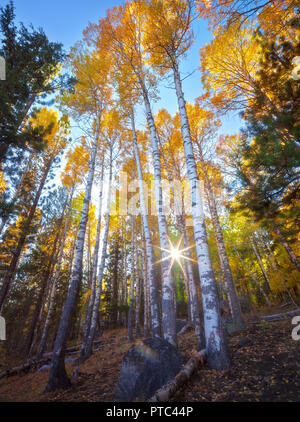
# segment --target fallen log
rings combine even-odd
[[[6,370],[1,373],[0,374],[0,380],[3,378],[18,375],[22,373],[26,373],[27,372],[33,368],[36,368],[46,364],[51,360],[51,357],[47,358],[44,358],[38,361],[28,361],[23,364]]]
[[[50,361],[51,361],[52,356],[52,352],[44,353],[42,359],[38,360],[32,359],[28,361],[21,365],[8,369],[7,369],[1,373],[0,374],[0,380],[3,378],[21,374],[21,373],[25,373],[34,368],[38,368],[46,364]],[[64,357],[70,356],[76,354],[80,351],[81,345],[80,343],[79,345],[73,346],[65,349],[66,356]],[[94,345],[98,344],[102,342],[102,340],[95,340],[93,343]]]
[[[299,315],[300,317],[300,309],[297,309],[295,310],[283,313],[277,314],[272,315],[262,316],[260,318],[267,321],[273,321],[282,320],[288,317],[295,316],[295,315]]]
[[[189,323],[185,325],[177,334],[178,335],[184,334],[184,333],[188,331],[188,330],[193,328],[192,324]]]
[[[292,305],[292,302],[288,302],[280,306],[280,308],[284,308],[284,307]]]
[[[200,365],[203,366],[206,360],[206,349],[204,349],[199,352],[195,350],[192,351],[192,356],[177,375],[176,374],[175,378],[159,389],[147,402],[164,402],[169,400],[178,390],[185,383],[189,380],[191,376]]]

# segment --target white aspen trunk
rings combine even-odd
[[[136,287],[136,303],[135,324],[135,332],[136,338],[140,337],[141,336],[140,327],[140,314],[141,294],[141,290],[139,272],[138,254],[137,235],[137,231],[135,231],[135,235],[134,239],[135,245],[135,258],[136,266],[135,277],[136,283],[135,281]]]
[[[238,329],[245,330],[245,323],[243,319],[239,303],[235,289],[232,273],[226,251],[223,235],[222,229],[220,224],[215,198],[214,193],[211,185],[209,177],[206,170],[202,152],[199,145],[200,152],[200,156],[205,182],[205,186],[208,196],[208,202],[212,220],[214,229],[220,263],[224,278],[226,289],[227,296],[233,320]]]
[[[163,204],[161,180],[161,168],[158,138],[154,120],[152,113],[147,91],[143,86],[143,95],[146,112],[147,122],[149,127],[152,147],[152,152],[154,171],[155,197],[161,248],[167,250],[171,249],[169,244],[167,226],[165,215],[163,213]],[[162,322],[164,339],[176,346],[176,319],[174,297],[174,286],[173,271],[169,268],[170,260],[166,258],[170,255],[162,249],[161,254],[163,260],[161,265],[162,269]]]
[[[195,281],[193,273],[192,265],[190,260],[186,260],[187,271],[189,287],[191,312],[191,318],[195,329],[195,333],[198,341],[198,346],[200,350],[205,347],[205,343],[204,330],[202,320],[202,315],[200,315],[199,305],[198,298]],[[184,249],[188,248],[189,245],[184,218],[183,214],[180,218],[180,224],[183,237],[183,241]],[[187,250],[183,253],[189,258],[191,258],[190,250]]]
[[[81,360],[85,360],[91,355],[92,351],[92,347],[95,335],[98,317],[98,313],[100,304],[102,289],[103,274],[104,274],[106,259],[109,228],[110,220],[110,204],[111,200],[112,180],[112,149],[110,155],[109,180],[107,198],[107,211],[105,225],[105,230],[104,234],[102,251],[101,260],[98,273],[98,282],[97,284],[95,298],[93,306],[90,328],[85,344],[82,347],[81,356]]]
[[[90,262],[91,258],[90,237],[90,221],[88,222],[87,237],[86,245],[87,253],[87,275],[88,285],[89,285],[91,281],[90,272]]]
[[[180,117],[187,169],[190,186],[192,201],[192,207],[194,234],[198,263],[201,286],[204,320],[204,325],[206,342],[207,360],[210,367],[217,369],[224,369],[229,367],[229,356],[223,330],[219,306],[219,301],[215,279],[209,254],[208,244],[203,207],[197,171],[191,138],[189,125],[178,67],[175,62],[173,69],[174,71],[174,79],[179,108]]]
[[[178,225],[181,229],[184,247],[185,251],[185,255],[188,259],[183,261],[183,267],[187,267],[187,275],[183,268],[183,273],[186,291],[187,294],[188,310],[193,325],[194,325],[196,337],[197,337],[199,349],[205,348],[205,343],[203,327],[199,311],[199,305],[195,281],[193,273],[192,265],[190,260],[191,258],[190,250],[188,249],[189,245],[186,230],[185,219],[183,207],[183,199],[182,194],[180,200],[182,205],[181,209],[183,213],[177,217]],[[168,177],[169,182],[172,190],[173,196],[175,201],[176,196],[175,187],[173,182],[174,176],[171,172],[164,154],[161,147],[161,152],[164,162]],[[174,158],[173,163],[174,165]]]
[[[76,244],[78,233],[79,226],[78,228],[77,226],[76,232],[75,232],[72,246],[71,255],[69,261],[69,270],[68,279],[70,279],[72,274],[74,258],[75,252]]]
[[[143,283],[144,300],[144,337],[149,337],[151,330],[151,320],[149,290],[149,283],[148,274],[147,261],[146,244],[145,239],[144,230],[142,230],[142,264],[143,278],[144,284]]]
[[[96,284],[98,263],[99,258],[100,238],[101,225],[102,215],[102,209],[103,189],[104,167],[104,160],[102,160],[102,164],[100,184],[99,191],[99,203],[98,218],[96,232],[96,241],[95,243],[94,254],[92,272],[91,285],[91,289],[86,318],[84,329],[84,334],[82,344],[81,353],[81,357],[84,357],[84,346],[86,343],[91,323],[91,319],[92,313],[95,297]]]
[[[47,313],[45,322],[43,328],[39,345],[37,353],[37,360],[41,359],[44,351],[47,339],[49,330],[54,308],[55,302],[57,282],[60,274],[61,264],[62,262],[65,243],[69,222],[71,211],[71,207],[75,186],[73,183],[70,194],[69,203],[69,207],[63,230],[63,232],[59,251],[56,263],[56,266],[52,283],[50,295],[49,306]]]
[[[136,218],[132,214],[131,219],[132,232],[131,237],[131,270],[130,287],[129,302],[128,323],[128,337],[129,341],[133,341],[133,316],[134,296],[134,282],[135,278],[134,276],[136,271],[135,252],[134,250],[135,246],[135,241],[134,241],[136,230]]]
[[[72,313],[77,297],[82,276],[82,266],[86,229],[88,218],[88,214],[91,197],[97,151],[100,126],[100,121],[98,119],[90,160],[85,194],[81,215],[76,243],[75,260],[70,284],[66,300],[63,309],[53,350],[48,383],[45,392],[53,391],[55,389],[71,385],[66,373],[64,359],[64,350],[68,334]]]
[[[124,262],[124,250],[125,252],[124,243],[124,235],[123,220],[122,223],[122,228],[121,247],[121,281],[119,287],[118,296],[118,300],[121,308],[122,307],[124,306],[124,273],[125,269]],[[118,324],[121,326],[123,322],[122,317],[123,319],[123,311],[119,307],[118,314]]]
[[[141,211],[144,231],[146,248],[147,262],[147,271],[149,286],[151,314],[151,319],[152,337],[161,337],[160,319],[159,314],[158,298],[157,289],[155,281],[154,266],[154,261],[150,228],[149,226],[148,213],[146,205],[146,201],[144,189],[142,169],[140,159],[137,142],[134,118],[133,110],[131,116],[131,120],[132,130],[134,145],[134,151],[138,174],[139,182],[139,190]]]
[[[123,304],[127,306],[128,297],[127,280],[127,251],[126,232],[126,220],[125,218],[124,225],[124,235],[123,254],[123,287],[124,293],[123,300]],[[124,317],[123,315],[124,324],[126,327],[127,321],[127,312],[126,310]]]

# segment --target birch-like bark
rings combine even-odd
[[[72,274],[73,268],[74,258],[75,254],[76,244],[79,228],[79,226],[78,226],[75,232],[72,246],[71,253],[69,261],[68,278],[69,279],[70,279]]]
[[[121,258],[121,278],[120,285],[119,298],[119,302],[121,306],[121,309],[119,309],[118,316],[118,321],[120,326],[124,325],[124,307],[126,304],[125,298],[126,272],[126,224],[124,224],[124,219],[122,222],[122,241],[121,246],[122,244],[121,251],[122,249]]]
[[[0,295],[0,314],[1,314],[4,302],[5,302],[10,286],[14,279],[15,273],[17,269],[18,263],[30,229],[30,226],[34,217],[37,206],[48,175],[52,164],[54,159],[48,161],[46,166],[32,205],[29,212],[28,216],[25,222],[19,239],[8,269],[3,280]]]
[[[73,184],[70,194],[67,216],[65,221],[61,243],[53,280],[50,295],[49,305],[48,310],[42,332],[41,338],[38,349],[37,354],[37,360],[41,359],[42,355],[44,352],[48,336],[48,334],[51,322],[54,309],[55,303],[57,284],[59,278],[64,251],[66,237],[68,229],[71,211],[72,202],[75,188],[75,184]]]
[[[66,300],[63,309],[55,341],[50,368],[49,380],[45,391],[47,392],[70,385],[70,382],[66,374],[64,358],[64,351],[73,310],[77,297],[82,276],[82,266],[86,229],[88,218],[88,214],[91,197],[95,168],[96,157],[97,153],[100,127],[100,121],[98,118],[94,140],[92,148],[84,200],[81,215],[76,243],[75,259],[72,274],[71,280]]]
[[[82,345],[81,356],[80,360],[84,360],[91,356],[92,352],[92,347],[96,331],[97,324],[98,318],[98,313],[100,304],[102,289],[103,274],[104,274],[106,259],[109,228],[110,220],[110,204],[111,200],[112,180],[112,149],[110,155],[109,180],[107,198],[107,211],[105,225],[105,229],[103,241],[102,252],[100,264],[98,274],[98,282],[96,288],[95,298],[92,311],[91,322],[89,332],[85,342],[86,343]]]
[[[166,219],[163,213],[163,202],[161,180],[161,167],[158,137],[147,91],[143,86],[143,95],[146,112],[147,121],[149,128],[151,140],[154,172],[155,199],[159,230],[162,261],[161,265],[162,269],[162,315],[163,337],[170,343],[176,346],[176,318],[174,298],[174,286],[173,271],[169,267],[170,261],[167,257],[170,255],[165,250],[170,250],[170,244],[168,239],[168,235]]]
[[[142,268],[143,278],[144,284],[143,282],[144,304],[144,337],[149,337],[151,330],[151,320],[150,305],[149,282],[148,276],[147,261],[146,244],[145,239],[144,230],[142,230]]]
[[[128,298],[127,279],[127,251],[126,232],[126,220],[125,218],[124,225],[124,234],[123,253],[123,278],[122,282],[124,294],[123,295],[123,303],[126,307],[127,305]],[[127,311],[126,311],[123,317],[124,323],[125,327],[127,323]]]
[[[96,284],[98,264],[99,256],[100,240],[100,236],[102,215],[102,209],[103,189],[104,167],[104,162],[102,159],[102,164],[100,184],[99,191],[99,208],[97,225],[96,234],[96,239],[94,251],[93,265],[92,270],[91,289],[86,318],[84,329],[84,333],[81,351],[81,357],[84,358],[84,345],[86,344],[90,328],[91,322],[92,313],[95,297]]]
[[[115,328],[117,326],[118,318],[118,306],[120,302],[118,302],[119,298],[119,276],[118,272],[119,256],[119,245],[116,245],[114,260],[114,266],[112,272],[113,272],[111,280],[112,284],[112,291],[111,302],[113,306],[112,311],[110,316],[110,320]]]
[[[133,316],[134,296],[134,285],[136,268],[136,264],[135,257],[136,257],[134,248],[135,248],[136,225],[136,218],[132,214],[131,219],[131,225],[132,229],[131,240],[131,271],[130,286],[129,301],[128,322],[128,337],[129,341],[133,341]]]
[[[232,273],[229,262],[225,246],[222,229],[220,223],[215,199],[212,187],[206,170],[201,150],[201,160],[205,181],[205,185],[208,196],[208,201],[214,229],[220,262],[223,269],[224,278],[228,300],[233,320],[236,325],[240,330],[245,329],[245,323],[243,319],[239,303],[235,289]]]
[[[219,305],[219,301],[215,279],[209,254],[207,235],[204,217],[204,213],[197,171],[191,138],[189,123],[187,115],[184,97],[177,63],[174,63],[173,69],[175,86],[178,102],[186,162],[187,170],[190,186],[192,201],[192,209],[194,233],[201,287],[204,318],[204,324],[208,364],[213,368],[218,369],[224,369],[229,367],[229,357],[224,335]]]
[[[203,316],[200,315],[199,304],[195,281],[192,267],[190,259],[191,259],[191,255],[189,249],[186,249],[189,247],[185,223],[183,214],[181,215],[179,220],[183,238],[183,243],[185,251],[184,254],[189,259],[185,260],[187,271],[187,278],[184,273],[184,275],[187,279],[187,282],[189,290],[191,311],[191,319],[194,326],[195,330],[196,337],[198,341],[198,346],[200,350],[205,347],[205,343],[204,330],[202,320]]]
[[[150,228],[149,226],[148,211],[146,204],[146,200],[143,181],[143,176],[140,159],[138,148],[135,126],[134,115],[132,110],[131,117],[131,122],[134,145],[134,151],[139,181],[139,188],[140,202],[143,225],[145,240],[147,260],[147,271],[149,286],[151,314],[151,319],[152,337],[161,337],[160,319],[159,312],[158,300],[157,287],[155,281],[154,266],[154,262],[152,244]]]
[[[136,265],[135,270],[135,275],[136,295],[136,303],[135,324],[135,332],[136,338],[140,337],[141,336],[140,325],[140,318],[141,298],[141,290],[139,272],[138,252],[137,237],[137,233],[135,230],[135,235],[134,239],[135,245],[135,261]]]
[[[200,316],[199,309],[199,305],[195,281],[191,261],[191,257],[186,230],[184,210],[183,207],[183,199],[182,194],[180,200],[181,202],[181,209],[180,207],[181,214],[177,217],[178,225],[181,230],[186,259],[184,261],[182,270],[183,272],[184,279],[187,296],[188,308],[188,312],[195,329],[195,333],[198,341],[199,350],[205,347],[205,343],[202,320]],[[171,172],[164,153],[161,147],[161,152],[167,173],[173,196],[175,201],[176,196],[175,187],[173,182],[174,176]],[[187,269],[187,273],[185,272],[184,267]],[[174,165],[174,158],[173,163]]]

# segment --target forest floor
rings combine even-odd
[[[231,368],[226,371],[216,371],[205,367],[198,370],[191,379],[171,400],[184,402],[199,401],[300,401],[300,341],[293,340],[291,336],[292,327],[290,318],[274,322],[261,322],[257,324],[249,322],[247,331],[228,338],[231,361]],[[97,350],[85,363],[80,366],[80,373],[77,379],[72,381],[72,386],[68,389],[54,393],[42,394],[48,380],[49,370],[39,371],[33,371],[26,374],[2,379],[0,383],[0,402],[70,402],[106,402],[113,401],[116,386],[124,353],[129,349],[132,343],[128,342],[125,329],[107,330],[102,336],[103,342],[97,345]],[[197,346],[192,330],[178,336],[178,346],[185,359],[189,359],[191,350]],[[74,369],[69,361],[66,365],[68,374],[72,375]]]

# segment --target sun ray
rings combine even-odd
[[[181,257],[182,257],[187,260],[188,260],[197,264],[198,262],[195,260],[191,258],[184,255],[181,255]]]
[[[194,247],[196,245],[194,244],[190,246],[181,250],[181,252],[183,252],[188,250]]]
[[[170,259],[171,257],[171,255],[169,255],[163,258],[158,261],[157,260],[154,264],[153,262],[153,266],[155,264],[157,264]]]

